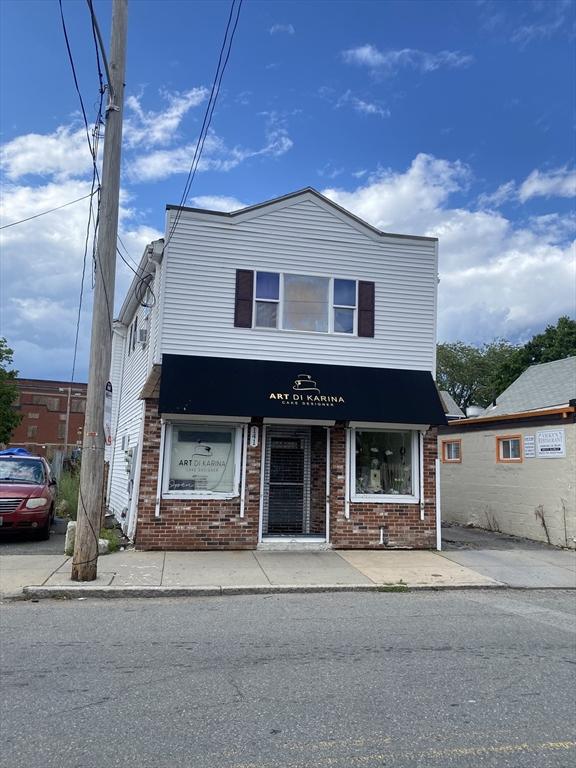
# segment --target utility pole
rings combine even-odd
[[[98,543],[101,519],[105,440],[104,421],[105,387],[109,377],[111,355],[118,220],[125,66],[128,0],[113,0],[110,55],[108,71],[109,102],[106,113],[100,205],[99,230],[96,258],[90,358],[78,505],[77,525],[71,577],[76,581],[93,581],[97,575]]]

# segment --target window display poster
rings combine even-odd
[[[538,431],[536,436],[537,438],[537,454],[538,458],[554,458],[565,457],[565,430],[563,429]]]
[[[523,439],[524,445],[524,450],[523,452],[524,458],[533,458],[536,456],[535,437],[534,435],[525,435]]]
[[[194,491],[203,491],[229,493],[233,490],[234,467],[235,462],[234,451],[234,430],[227,428],[206,428],[174,427],[173,431],[169,483],[169,490]]]

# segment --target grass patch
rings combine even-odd
[[[408,592],[409,588],[407,584],[403,583],[398,583],[396,584],[383,584],[378,586],[378,591],[383,592]]]
[[[64,517],[73,520],[77,519],[78,498],[79,494],[80,477],[79,473],[64,472],[61,476],[58,485],[57,513],[60,517]]]
[[[107,540],[109,544],[109,552],[113,552],[118,550],[120,545],[120,531],[115,528],[113,529],[102,529],[99,534],[99,538]]]

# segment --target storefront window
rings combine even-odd
[[[237,490],[237,477],[236,464],[238,459],[237,438],[237,431],[236,427],[218,426],[202,426],[191,424],[172,425],[169,450],[169,464],[165,486],[165,491],[190,495],[198,494],[233,495]]]
[[[353,443],[354,457],[354,482],[355,494],[361,496],[415,496],[414,490],[416,483],[415,459],[417,454],[414,431],[406,431],[354,430],[355,443]]]

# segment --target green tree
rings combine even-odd
[[[13,350],[7,346],[7,342],[5,338],[0,337],[0,444],[9,442],[13,432],[21,420],[21,416],[16,410],[14,406],[18,393],[18,389],[15,382],[18,371],[9,369],[13,362]]]
[[[439,389],[448,391],[464,412],[469,405],[479,405],[485,407],[500,393],[498,377],[502,368],[518,349],[505,340],[499,339],[479,347],[467,345],[460,341],[452,343],[439,344],[437,350],[437,381]]]
[[[517,349],[502,365],[496,376],[496,381],[498,393],[502,392],[526,370],[531,365],[549,362],[576,355],[576,321],[566,316],[561,316],[555,325],[550,325],[541,333],[536,335],[523,346]]]

